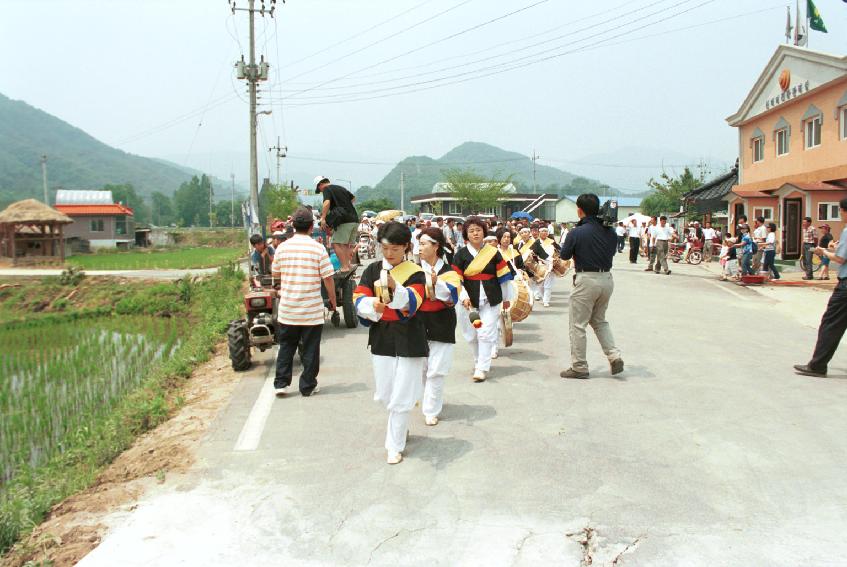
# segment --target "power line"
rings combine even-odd
[[[513,55],[518,52],[523,51],[578,34],[584,31],[593,29],[600,25],[612,22],[670,0],[656,0],[648,4],[621,14],[612,18],[578,29],[572,32],[554,37],[503,53],[455,65],[440,68],[420,73],[387,79],[380,81],[371,81],[363,83],[342,85],[338,86],[327,86],[325,90],[335,90],[355,88],[361,86],[366,86],[418,77],[424,75],[433,74],[460,68],[502,57]],[[403,54],[398,55],[377,64],[378,65],[398,58],[420,50],[451,38],[471,30],[493,22],[528,8],[528,6],[518,11],[510,13],[473,27],[453,35],[419,47]],[[453,56],[446,59],[452,59],[485,52],[516,42],[514,41],[495,45],[485,49],[463,55]],[[595,15],[570,22],[552,29],[558,29],[572,25],[578,22],[593,18]],[[358,75],[357,70],[338,80],[343,81],[353,75]],[[292,89],[293,96],[308,89]],[[379,75],[396,72],[396,70],[372,74],[371,76]],[[424,67],[431,66],[433,62],[417,67]],[[524,41],[531,38],[523,38],[515,41]],[[684,0],[687,2],[692,0]],[[609,10],[604,14],[613,10]],[[334,80],[331,82],[338,82]]]
[[[436,14],[380,39],[375,41],[349,53],[313,68],[302,72],[286,80],[291,80],[324,68],[337,62],[359,53],[372,47],[401,35],[413,29],[431,21],[460,7],[472,1],[473,0],[463,0],[457,4]]]
[[[361,71],[367,70],[383,64],[411,54],[421,50],[470,32],[490,24],[504,19],[525,11],[547,2],[550,0],[539,0],[535,2],[513,11],[462,30],[439,39],[424,45],[364,67],[340,77],[345,78]],[[311,87],[295,92],[290,96],[296,96],[303,93],[311,91],[333,82],[338,79],[331,79]]]
[[[469,71],[423,81],[418,81],[401,85],[342,95],[327,95],[302,99],[317,101],[310,103],[299,103],[295,100],[290,106],[306,106],[314,104],[331,104],[337,102],[351,102],[361,100],[368,100],[421,91],[448,85],[461,83],[498,74],[512,70],[525,67],[588,49],[615,39],[680,16],[717,0],[705,0],[699,4],[681,11],[590,44],[582,47],[532,60],[536,56],[560,50],[570,44],[577,43],[593,37],[601,36],[608,32],[625,27],[639,21],[655,16],[658,12],[647,15],[581,39],[509,61]],[[411,89],[397,93],[378,94],[373,96],[355,98],[356,96],[374,93],[384,93],[392,90],[429,85],[433,83],[442,83],[437,85]],[[682,0],[671,7],[676,7],[694,0]],[[519,63],[527,60],[531,60],[526,63]],[[289,95],[289,99],[296,95]],[[340,98],[344,100],[332,100]]]
[[[294,61],[287,65],[292,66],[314,57],[359,37],[399,18],[431,2],[433,0],[426,0],[396,15],[371,26],[344,39]]]

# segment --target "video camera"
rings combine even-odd
[[[597,216],[605,227],[609,227],[617,225],[618,221],[618,203],[616,199],[609,199],[603,204],[601,206]]]

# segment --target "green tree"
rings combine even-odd
[[[652,189],[652,193],[643,199],[641,209],[643,214],[654,216],[664,213],[675,212],[680,208],[682,195],[694,189],[703,184],[707,173],[706,168],[701,166],[696,176],[689,167],[685,167],[684,172],[677,177],[670,176],[665,171],[660,175],[659,179],[651,178],[647,185]]]
[[[158,191],[154,191],[151,196],[151,222],[158,226],[166,226],[172,224],[175,220],[173,204],[171,198],[167,195]]]
[[[473,212],[477,212],[497,207],[499,199],[506,195],[504,189],[512,180],[512,175],[502,180],[495,177],[489,178],[479,174],[471,169],[448,169],[443,174],[445,182],[449,185],[450,191],[464,208],[469,209]]]
[[[241,203],[235,200],[233,208],[233,202],[229,200],[221,201],[214,205],[214,209],[216,220],[216,226],[230,227],[235,226],[239,227],[242,226]],[[234,215],[232,214],[234,210]]]
[[[135,221],[139,223],[147,223],[151,221],[150,209],[141,196],[137,194],[134,186],[130,183],[125,183],[121,184],[105,184],[102,190],[111,191],[115,203],[122,203],[129,208],[133,209]]]
[[[378,212],[386,210],[391,210],[396,208],[395,203],[386,198],[374,198],[360,203],[356,203],[356,207],[360,215],[361,216],[364,211],[368,210]]]
[[[177,220],[181,226],[209,226],[209,210],[211,183],[209,178],[204,174],[198,177],[194,175],[190,181],[182,183],[174,194],[173,202]]]
[[[266,184],[262,188],[259,198],[259,216],[263,221],[269,216],[276,219],[284,219],[295,211],[300,205],[296,191],[285,185],[276,186],[271,184]]]

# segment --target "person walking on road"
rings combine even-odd
[[[648,225],[645,228],[645,237],[646,241],[645,250],[648,260],[648,265],[645,271],[653,271],[656,267],[656,258],[657,256],[654,241],[657,225],[657,217],[653,216],[650,220]]]
[[[671,271],[668,266],[667,259],[670,241],[674,238],[674,230],[672,226],[667,224],[667,216],[660,216],[658,225],[654,227],[652,239],[652,244],[656,251],[656,260],[654,270],[656,274],[660,274],[660,269],[665,275],[670,275]]]
[[[586,349],[586,326],[591,325],[609,362],[613,376],[624,371],[624,365],[620,351],[615,345],[611,329],[605,315],[614,287],[611,269],[616,250],[616,235],[614,230],[603,225],[598,217],[600,202],[595,194],[582,194],[577,199],[577,213],[581,220],[568,236],[561,250],[561,257],[566,260],[573,259],[575,270],[573,289],[570,296],[569,319],[569,330],[571,354],[571,367],[559,374],[562,378],[585,379],[589,377]]]
[[[634,217],[630,222],[630,226],[628,227],[629,249],[629,260],[631,264],[636,264],[639,253],[641,238],[640,232],[637,221]]]
[[[353,252],[357,239],[358,215],[353,205],[356,197],[342,186],[331,184],[329,179],[323,176],[315,177],[316,193],[323,195],[323,202],[320,219],[321,229],[325,231],[330,227],[333,231],[331,242],[336,255],[340,263],[340,271],[345,272],[350,271]]]
[[[623,224],[623,222],[619,222],[615,229],[616,234],[617,238],[617,252],[622,253],[624,249],[625,245],[626,235],[626,229]]]
[[[311,211],[301,207],[294,213],[292,223],[296,233],[279,246],[275,252],[271,269],[273,278],[280,281],[277,340],[279,345],[274,384],[276,396],[286,395],[292,380],[294,356],[302,342],[301,356],[303,368],[299,381],[299,391],[304,396],[311,396],[319,391],[317,379],[320,359],[320,345],[324,321],[324,303],[321,292],[321,282],[326,286],[331,310],[335,309],[335,289],[333,277],[334,272],[325,248],[310,237],[314,221]]]
[[[433,228],[428,228],[419,233],[420,265],[426,277],[425,297],[417,316],[423,319],[429,347],[429,353],[424,372],[424,389],[422,407],[426,426],[436,426],[443,407],[443,396],[444,382],[452,364],[457,322],[456,306],[461,289],[461,278],[444,259],[450,247],[444,238],[443,233]]]
[[[762,271],[768,273],[772,280],[779,280],[781,276],[775,264],[775,258],[777,250],[776,235],[777,225],[773,222],[766,224],[767,232],[763,246],[763,252]]]
[[[405,259],[411,248],[411,233],[405,225],[392,220],[382,225],[378,233],[382,248],[383,260],[369,264],[365,269],[354,292],[354,303],[358,314],[364,325],[369,327],[369,339],[375,384],[374,400],[382,403],[389,412],[385,442],[388,464],[400,464],[405,449],[410,412],[421,397],[423,386],[422,379],[429,350],[424,320],[416,315],[425,296],[426,277],[420,266]]]
[[[711,263],[714,251],[715,240],[717,236],[717,231],[712,227],[710,222],[706,222],[705,226],[702,230],[704,242],[703,243],[703,259],[705,263]]]
[[[823,249],[829,249],[830,245],[833,241],[833,237],[831,233],[831,227],[827,224],[823,224],[818,227],[820,232],[820,237],[818,242],[818,246]],[[830,280],[829,273],[830,260],[825,255],[821,255],[821,274],[819,279],[824,280]]]
[[[803,280],[813,280],[813,256],[815,247],[817,243],[816,231],[812,223],[811,217],[804,217],[802,225],[803,250],[803,254],[805,273]]]
[[[767,236],[767,228],[764,217],[759,216],[754,219],[754,228],[752,236],[753,241],[756,245],[756,250],[753,254],[752,263],[752,273],[759,273],[760,269],[762,266],[762,260],[764,253],[764,246]]]
[[[828,369],[828,364],[834,355],[847,328],[847,227],[840,234],[839,243],[836,250],[820,247],[815,248],[813,252],[828,259],[838,265],[838,282],[830,298],[826,309],[822,317],[814,352],[810,361],[804,365],[795,365],[794,369],[799,374],[816,377],[826,376]],[[847,222],[847,199],[843,199],[839,202],[841,219]]]

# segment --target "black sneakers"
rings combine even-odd
[[[821,372],[813,369],[807,365],[794,365],[793,367],[795,371],[799,374],[807,376],[816,377],[826,377],[827,374],[826,371]]]

